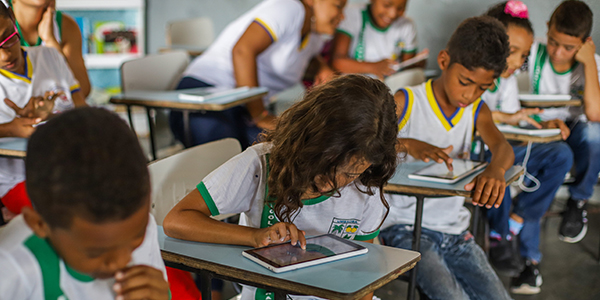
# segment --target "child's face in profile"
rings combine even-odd
[[[582,37],[578,37],[559,32],[553,24],[549,29],[547,35],[547,48],[550,61],[555,65],[568,64],[572,63],[578,50],[580,49],[583,44]]]
[[[324,34],[333,35],[337,27],[344,17],[343,10],[346,4],[347,0],[313,0],[313,6],[315,21],[315,26],[314,30],[320,34]]]
[[[365,159],[354,156],[350,160],[347,164],[337,168],[336,173],[336,182],[339,188],[343,187],[348,185],[361,176],[372,164]],[[324,193],[330,192],[334,190],[334,187],[332,183],[321,179],[322,178],[317,178],[316,183],[319,189],[319,192]]]
[[[512,75],[515,71],[521,67],[529,55],[531,46],[534,38],[532,33],[531,33],[524,28],[519,26],[513,25],[509,25],[507,29],[507,33],[509,37],[510,49],[510,53],[507,59],[507,68],[501,75],[501,77],[506,78]]]
[[[4,18],[0,17],[0,42],[3,41],[5,42],[0,47],[0,68],[13,72],[19,72],[24,66],[24,57],[22,53],[21,48],[19,41],[18,35],[14,35],[10,38],[9,38],[16,30],[13,21],[8,18]]]
[[[408,0],[371,0],[371,10],[372,16],[377,26],[381,28],[386,28],[390,26],[395,20],[404,15],[405,10],[406,6]]]
[[[113,277],[116,272],[127,267],[131,259],[132,252],[142,244],[148,223],[149,209],[147,205],[145,205],[128,218],[120,221],[109,221],[102,223],[94,223],[78,216],[74,216],[70,229],[58,228],[50,228],[47,237],[58,254],[70,267],[79,272],[100,279]]]
[[[454,63],[444,69],[442,78],[445,91],[450,105],[454,107],[459,107],[464,108],[476,101],[487,89],[491,87],[494,81],[494,71],[481,68],[477,68],[470,70],[458,63]]]

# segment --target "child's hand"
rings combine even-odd
[[[334,70],[329,67],[325,64],[324,64],[319,70],[315,76],[314,81],[314,85],[316,86],[326,82],[334,78],[336,74]]]
[[[594,43],[591,37],[588,37],[585,42],[576,53],[575,58],[577,61],[582,63],[585,65],[596,62],[595,61],[595,57],[594,55],[596,51],[596,48]]]
[[[116,273],[115,278],[116,281],[113,287],[113,289],[117,294],[116,300],[165,300],[169,299],[169,285],[165,279],[161,271],[152,267],[143,265],[137,265],[123,270]]]
[[[524,121],[530,124],[536,128],[541,129],[542,127],[543,126],[530,117],[530,115],[537,114],[538,114],[544,111],[538,108],[524,108],[513,114],[508,117],[507,122],[508,124],[513,125],[519,125],[519,121]]]
[[[302,249],[306,249],[306,244],[305,233],[297,228],[295,225],[288,223],[281,222],[266,228],[257,229],[253,237],[255,247],[262,247],[271,244],[283,243],[289,240],[293,246],[299,242]]]
[[[448,156],[453,151],[453,146],[451,145],[445,148],[439,148],[424,142],[413,139],[406,139],[405,144],[408,154],[417,159],[421,160],[429,163],[430,159],[438,163],[445,163],[449,171],[454,170],[452,165],[453,159]]]
[[[568,126],[562,120],[558,119],[553,119],[555,120],[546,121],[541,123],[542,127],[546,129],[557,128],[561,129],[561,135],[563,140],[565,140],[569,137],[570,133],[570,130]]]
[[[385,59],[375,63],[372,63],[372,69],[371,73],[375,75],[380,79],[382,80],[387,76],[391,75],[395,73],[395,70],[393,69],[393,65],[398,63],[396,61],[388,59]]]
[[[4,100],[7,105],[14,110],[16,114],[20,117],[31,118],[39,118],[43,121],[47,119],[52,113],[54,106],[54,101],[60,96],[64,94],[63,92],[46,92],[44,97],[34,97],[30,98],[29,102],[22,108],[18,107],[14,102],[7,98]]]
[[[29,138],[35,130],[33,126],[41,121],[41,119],[31,118],[22,118],[16,117],[12,121],[8,123],[2,124],[2,126],[5,126],[7,133],[8,131],[8,136],[14,137]]]
[[[506,185],[504,177],[505,171],[500,168],[496,168],[488,166],[484,171],[464,187],[466,191],[473,191],[472,195],[473,205],[485,206],[488,208],[494,207],[498,208],[502,202],[504,196]]]
[[[54,35],[54,23],[53,21],[55,10],[53,1],[46,9],[42,15],[42,19],[38,25],[38,34],[41,40],[46,44],[52,46],[59,46],[58,42]]]

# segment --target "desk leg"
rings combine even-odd
[[[153,160],[157,160],[156,152],[156,148],[154,132],[154,123],[151,114],[151,108],[146,107],[146,111],[147,115],[149,129],[150,147],[151,152]]]
[[[211,296],[212,288],[212,277],[211,273],[205,271],[201,271],[196,275],[200,276],[200,287],[202,298],[202,300],[211,300],[212,294]]]
[[[130,125],[131,128],[134,133],[137,137],[137,135],[135,131],[132,116],[131,107],[130,105],[126,105],[127,110],[128,118]]]
[[[182,111],[183,117],[184,137],[184,145],[186,148],[191,147],[191,132],[190,128],[189,111],[187,110]]]
[[[422,221],[424,201],[424,196],[416,196],[417,200],[416,207],[415,221],[413,231],[412,250],[419,252],[420,250],[420,239],[421,235]],[[412,300],[415,298],[415,294],[417,281],[417,271],[419,264],[418,266],[418,262],[412,270],[409,283],[409,287],[407,299]]]
[[[472,220],[473,218],[472,232],[473,237],[474,235],[474,239],[477,239],[478,230],[480,218],[481,211],[481,207],[476,205],[475,207],[474,205]]]

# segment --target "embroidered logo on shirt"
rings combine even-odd
[[[330,226],[328,233],[341,237],[345,239],[353,239],[357,234],[360,223],[360,220],[354,219],[340,219],[334,217]]]

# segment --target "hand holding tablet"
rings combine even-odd
[[[302,249],[305,249],[306,243],[305,233],[297,228],[294,224],[287,223],[283,222],[279,222],[269,227],[256,230],[253,237],[255,246],[260,247],[287,242],[289,242],[293,245],[299,244]]]

